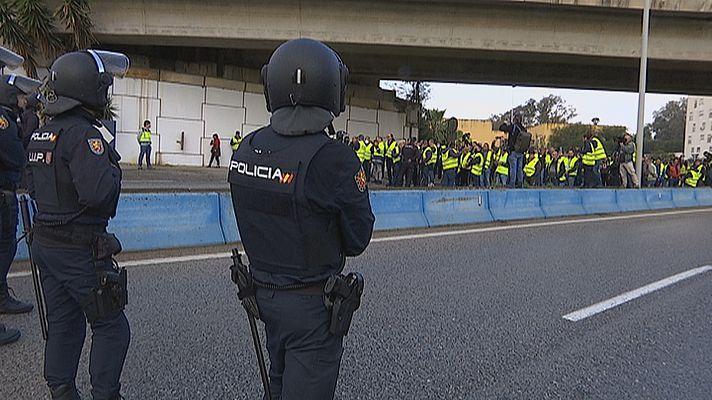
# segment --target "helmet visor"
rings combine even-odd
[[[3,47],[0,47],[0,68],[4,68],[6,66],[12,69],[14,69],[22,65],[24,61],[23,57]]]
[[[124,77],[129,70],[130,62],[129,58],[125,54],[107,51],[97,50],[87,50],[89,54],[93,57],[96,63],[99,73],[108,73],[115,77]]]
[[[42,83],[41,81],[26,77],[13,74],[9,74],[11,75],[7,75],[6,82],[8,84],[15,87],[25,94],[25,95],[37,92]]]

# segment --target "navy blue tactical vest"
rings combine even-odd
[[[69,135],[75,132],[84,132],[91,129],[95,129],[87,119],[73,115],[64,115],[55,118],[46,125],[33,133],[28,148],[28,164],[31,170],[34,189],[34,196],[40,213],[39,217],[60,221],[66,216],[83,214],[78,220],[87,223],[99,223],[104,222],[115,215],[118,197],[112,209],[102,210],[87,209],[79,203],[79,199],[68,163],[60,156],[66,146],[72,146]],[[105,148],[109,147],[104,143]]]
[[[241,239],[250,261],[252,268],[272,273],[283,273],[295,276],[307,277],[341,266],[343,260],[337,216],[322,210],[313,210],[304,193],[306,174],[309,166],[316,153],[331,140],[323,133],[292,137],[281,137],[281,147],[270,146],[270,137],[276,137],[276,133],[269,126],[249,134],[233,154],[228,179],[231,185],[232,199]],[[259,135],[261,143],[268,143],[257,148],[253,142]]]

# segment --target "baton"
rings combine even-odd
[[[42,335],[43,339],[46,341],[48,337],[48,326],[44,296],[40,281],[40,275],[38,267],[33,260],[31,247],[32,239],[32,221],[30,217],[30,214],[27,195],[21,195],[20,200],[21,213],[23,225],[23,232],[27,247],[36,299]]]
[[[265,394],[265,399],[270,400],[272,399],[268,376],[266,367],[265,360],[257,327],[255,313],[258,313],[253,292],[251,300],[249,297],[241,298],[241,302],[245,310],[247,315],[254,347],[257,359],[261,379]],[[232,254],[233,266],[238,270],[236,283],[240,292],[249,285],[249,272],[246,267],[242,262],[238,249],[233,249]]]

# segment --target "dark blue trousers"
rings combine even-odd
[[[15,256],[17,248],[16,240],[18,220],[18,204],[17,199],[14,194],[6,194],[0,208],[0,291],[7,287],[7,276],[11,265]]]
[[[329,315],[322,296],[296,294],[288,292],[259,289],[256,296],[261,317],[265,324],[268,351],[270,360],[270,384],[273,400],[326,400],[333,399],[337,381],[343,349],[341,336],[334,336],[329,331]]]
[[[36,240],[32,244],[33,257],[40,269],[42,285],[46,300],[49,331],[45,349],[45,378],[50,388],[65,384],[75,384],[78,365],[84,342],[87,322],[85,314],[80,304],[97,285],[97,276],[91,248],[53,247],[41,244]],[[118,312],[91,324],[92,335],[89,372],[92,386],[92,395],[94,400],[115,399],[120,389],[120,379],[130,339],[129,324],[123,312]],[[107,270],[111,268],[111,263],[108,259],[104,266]]]

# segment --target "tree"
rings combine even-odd
[[[38,58],[52,59],[65,50],[73,50],[87,48],[97,42],[92,33],[93,24],[90,18],[90,8],[88,0],[62,0],[53,15],[42,0],[0,0],[0,39],[16,52],[25,58],[24,69],[30,77],[37,77]],[[65,41],[54,26],[58,19],[72,35]]]
[[[549,145],[554,148],[567,150],[570,148],[581,148],[584,142],[583,137],[587,132],[591,132],[593,128],[590,124],[585,124],[577,123],[568,125],[555,129],[549,140]],[[622,137],[626,132],[626,128],[622,126],[598,126],[596,134],[602,142],[606,151],[609,155],[616,151],[618,139]]]
[[[650,131],[652,138],[650,150],[651,153],[669,153],[682,152],[684,148],[684,138],[687,109],[687,102],[685,98],[675,101],[671,101],[661,108],[653,113],[653,122],[647,125],[646,129]]]
[[[505,112],[501,114],[497,114],[490,116],[493,123],[493,128],[497,129],[501,124],[510,122],[512,113],[520,113],[522,117],[522,122],[524,126],[531,126],[549,123],[567,123],[577,115],[575,108],[566,104],[565,100],[559,96],[553,95],[549,95],[538,101],[534,99],[528,99],[525,103]]]
[[[421,120],[420,139],[425,140],[434,140],[438,143],[445,143],[453,140],[453,138],[449,137],[447,126],[447,121],[445,118],[445,110],[430,109],[426,109]]]

